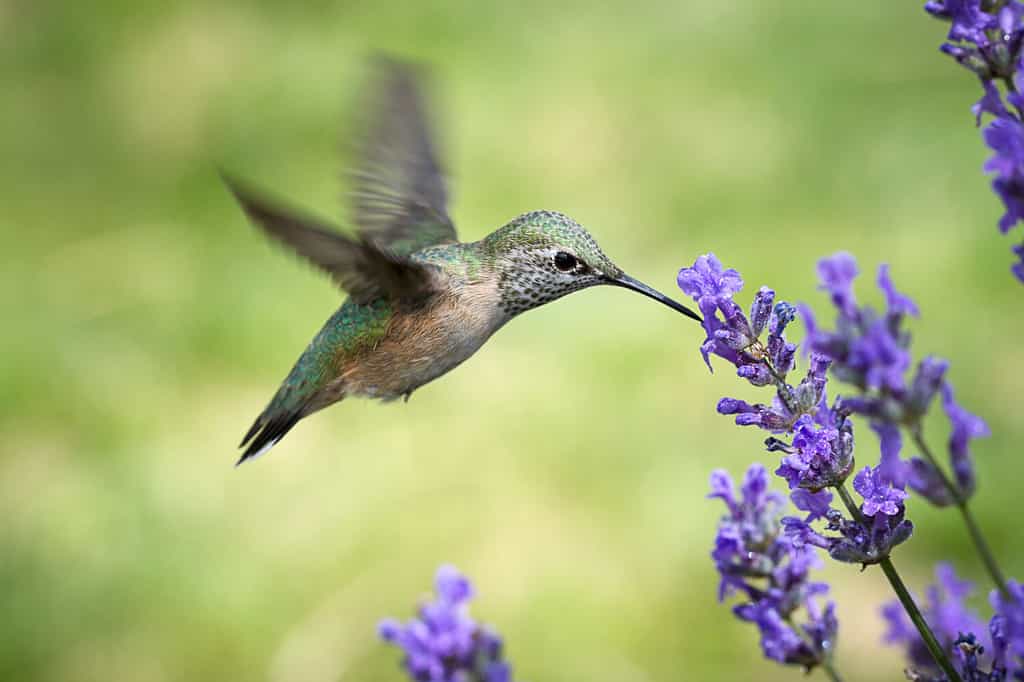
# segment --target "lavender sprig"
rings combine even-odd
[[[991,597],[995,613],[986,628],[977,613],[966,606],[965,601],[973,591],[973,585],[968,581],[959,579],[949,564],[939,564],[936,568],[936,583],[926,589],[927,604],[924,610],[943,646],[953,653],[954,661],[964,679],[973,682],[1001,682],[1005,680],[1024,680],[1024,611],[1017,600],[1005,601],[997,590],[993,590]],[[883,638],[886,643],[903,647],[910,667],[908,677],[916,680],[941,682],[944,678],[934,665],[916,632],[909,624],[898,604],[891,603],[883,606],[881,613],[889,626]],[[1020,586],[1010,581],[1015,590],[1020,591]]]
[[[784,330],[794,316],[794,306],[774,302],[774,292],[764,286],[755,297],[749,320],[731,297],[744,286],[738,271],[724,268],[713,254],[707,254],[679,272],[678,286],[695,300],[703,315],[706,338],[699,349],[709,366],[713,354],[735,365],[737,374],[755,386],[774,386],[772,404],[752,404],[730,397],[718,402],[719,413],[733,415],[738,426],[757,426],[774,434],[764,442],[769,451],[783,452],[784,458],[776,473],[788,480],[794,505],[808,513],[806,518],[784,518],[785,534],[794,548],[815,547],[826,550],[833,559],[865,565],[879,564],[938,666],[951,682],[961,679],[929,627],[890,559],[891,549],[909,538],[914,527],[905,517],[905,478],[892,451],[893,441],[883,442],[883,456],[878,466],[861,469],[853,485],[864,501],[858,506],[844,484],[853,469],[853,427],[849,419],[852,410],[839,397],[830,405],[826,396],[827,373],[832,357],[841,354],[850,361],[845,365],[860,373],[861,382],[868,386],[894,388],[909,361],[902,355],[900,339],[892,339],[889,319],[867,321],[871,335],[853,348],[828,348],[835,355],[813,354],[807,374],[795,386],[788,381],[797,347],[784,339]],[[823,261],[818,272],[830,284],[834,303],[852,320],[858,308],[848,284],[856,273],[856,265],[850,258]],[[890,308],[903,312],[916,312],[911,302],[890,287]],[[835,489],[849,516],[831,507],[832,496],[827,489]],[[820,532],[810,524],[824,518],[828,523]],[[766,341],[759,339],[766,326],[769,332]],[[765,324],[765,309],[774,306]],[[842,335],[828,340],[843,341]]]
[[[804,305],[801,309],[807,329],[807,347],[829,361],[833,377],[856,388],[858,395],[846,398],[844,405],[848,411],[867,417],[882,440],[882,465],[888,478],[900,485],[904,484],[923,498],[938,506],[955,505],[964,519],[974,543],[997,587],[1005,593],[1006,580],[970,511],[968,502],[975,489],[974,468],[969,446],[972,439],[989,435],[988,427],[982,419],[966,411],[955,401],[953,387],[946,377],[949,363],[942,359],[928,356],[919,361],[912,379],[906,378],[913,361],[910,352],[911,335],[902,325],[907,316],[919,315],[917,305],[906,295],[896,290],[886,265],[879,267],[877,284],[887,300],[884,313],[857,302],[852,286],[859,273],[855,259],[847,253],[838,253],[818,263],[819,287],[828,292],[836,311],[835,329],[828,330],[819,326],[810,308]],[[923,437],[921,420],[940,394],[942,406],[951,426],[948,450],[952,478],[945,473]],[[900,460],[902,426],[907,431],[923,456]]]
[[[798,665],[808,671],[821,665],[832,680],[841,680],[831,661],[838,629],[833,602],[829,601],[822,608],[817,599],[829,591],[826,583],[809,581],[809,571],[822,565],[813,548],[797,544],[783,534],[780,519],[785,500],[783,496],[768,489],[768,473],[762,465],[753,463],[747,471],[738,497],[728,472],[717,470],[711,476],[711,492],[707,497],[722,499],[729,512],[721,519],[711,555],[720,574],[719,601],[732,594],[742,594],[745,600],[733,608],[734,614],[742,620],[756,624],[760,630],[762,651],[766,657],[783,664]],[[805,616],[798,622],[801,611]]]
[[[420,604],[417,617],[404,624],[392,619],[383,620],[378,627],[379,636],[386,642],[400,647],[404,654],[401,665],[413,682],[512,682],[511,667],[502,657],[502,640],[498,635],[485,626],[478,625],[468,614],[468,603],[473,595],[473,587],[468,579],[451,566],[443,566],[438,570],[435,580],[436,600]]]
[[[984,94],[972,108],[978,126],[984,113],[992,115],[994,119],[983,132],[984,141],[995,153],[984,165],[985,172],[994,173],[993,188],[1007,209],[997,225],[1004,235],[1024,219],[1024,98],[1019,91],[1024,78],[1021,49],[1024,38],[1024,4],[1015,0],[931,0],[923,6],[928,13],[951,24],[947,39],[940,49],[977,76],[981,82]],[[1011,266],[1011,272],[1024,283],[1024,241],[1011,248],[1018,261]],[[996,82],[1004,84],[1002,93]]]

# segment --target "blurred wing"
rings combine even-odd
[[[447,211],[447,187],[436,153],[425,101],[417,74],[411,66],[383,60],[377,67],[380,73],[368,110],[370,117],[360,151],[362,165],[354,172],[355,185],[352,195],[355,223],[364,240],[379,245],[396,254],[406,256],[424,247],[458,241],[456,231]]]
[[[430,266],[414,262],[363,240],[352,240],[312,219],[297,214],[263,197],[235,180],[221,176],[251,221],[263,229],[270,237],[287,246],[330,275],[341,288],[347,291],[355,302],[362,303],[384,297],[392,299],[415,299],[431,294],[435,285],[434,273]]]

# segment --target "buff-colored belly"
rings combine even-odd
[[[496,306],[484,305],[490,301],[480,300],[488,291],[470,291],[477,296],[446,297],[434,305],[409,314],[397,316],[376,346],[348,364],[340,376],[344,394],[391,400],[410,394],[413,390],[446,373],[470,357],[504,322],[496,313]]]

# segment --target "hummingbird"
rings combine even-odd
[[[623,272],[602,250],[586,228],[561,212],[540,210],[524,213],[477,242],[460,242],[448,210],[448,187],[437,152],[420,70],[409,64],[385,60],[377,65],[367,107],[370,116],[358,146],[360,163],[354,172],[350,199],[355,235],[347,235],[222,172],[222,178],[251,222],[327,274],[349,296],[319,330],[242,440],[239,464],[268,452],[303,418],[348,397],[406,401],[417,388],[445,374],[474,354],[495,332],[514,317],[576,291],[599,285],[624,286],[700,322],[697,313]]]

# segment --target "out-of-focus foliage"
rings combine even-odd
[[[762,661],[752,632],[715,604],[717,579],[708,555],[720,508],[702,499],[712,468],[741,472],[755,457],[776,466],[754,437],[713,412],[716,400],[740,382],[708,373],[697,351],[702,332],[690,321],[624,290],[589,290],[517,319],[453,374],[420,390],[407,405],[349,401],[303,422],[270,456],[236,470],[234,445],[339,298],[329,282],[270,246],[248,225],[215,175],[218,165],[268,186],[324,215],[340,215],[340,170],[368,55],[382,49],[433,67],[455,190],[453,214],[466,238],[478,238],[526,209],[557,208],[582,221],[630,274],[671,292],[678,268],[710,250],[742,270],[752,287],[769,282],[786,300],[824,301],[814,289],[814,261],[841,248],[853,252],[870,273],[882,259],[923,310],[914,349],[949,357],[960,402],[989,421],[994,436],[978,445],[976,511],[1011,575],[1024,575],[1015,504],[1022,482],[1020,398],[1024,320],[1004,241],[991,227],[1002,211],[979,168],[986,153],[968,111],[978,87],[936,52],[944,29],[912,3],[403,3],[16,2],[0,5],[0,141],[0,312],[0,678],[24,680],[398,680],[397,656],[375,638],[380,616],[402,614],[441,562],[454,562],[475,578],[481,596],[474,613],[502,630],[518,675],[527,680],[793,679],[793,673]],[[898,651],[878,651],[887,586],[878,571],[828,566],[843,625],[837,662],[852,680],[899,677]],[[918,530],[894,557],[910,583],[920,589],[941,557],[988,589],[957,516],[907,500]],[[936,419],[934,443],[947,436]]]

